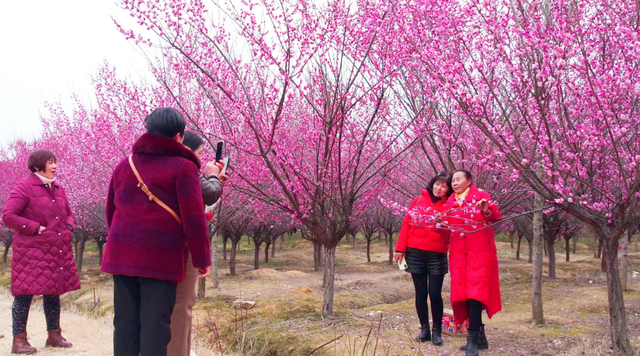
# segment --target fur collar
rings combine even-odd
[[[176,141],[170,138],[145,133],[145,134],[140,137],[133,146],[132,151],[134,153],[148,154],[166,156],[176,156],[185,158],[195,163],[199,170],[201,166],[200,160],[196,157],[194,153]]]

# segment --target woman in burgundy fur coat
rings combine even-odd
[[[166,355],[171,336],[170,329],[171,314],[175,304],[177,283],[184,281],[187,259],[187,247],[191,257],[191,263],[198,271],[199,277],[205,277],[210,272],[211,260],[209,238],[205,218],[203,198],[199,175],[200,161],[183,143],[186,122],[180,113],[171,108],[158,108],[146,117],[147,133],[141,136],[133,146],[131,159],[148,192],[143,191],[127,157],[115,169],[110,184],[105,213],[109,229],[101,270],[114,276],[114,356],[145,355]],[[147,194],[157,197],[165,207],[150,198]]]
[[[12,309],[13,327],[13,340],[12,353],[23,354],[33,354],[38,351],[27,342],[26,326],[31,302],[34,295],[44,295],[43,301],[48,333],[47,346],[67,348],[73,346],[61,336],[60,321],[60,295],[81,288],[72,251],[72,232],[74,220],[63,188],[55,182],[57,165],[56,156],[49,150],[39,150],[32,153],[28,160],[28,167],[32,174],[12,190],[3,210],[3,220],[5,225],[14,231],[13,246],[11,290],[15,298]]]

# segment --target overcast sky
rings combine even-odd
[[[90,102],[92,95],[90,80],[105,59],[117,66],[120,75],[128,73],[137,75],[146,71],[145,61],[132,45],[117,31],[110,16],[127,20],[127,15],[115,5],[114,0],[47,0],[13,1],[4,0],[0,5],[0,31],[2,38],[0,53],[0,146],[6,146],[7,142],[16,138],[26,138],[37,137],[41,131],[40,116],[43,101],[61,100],[66,105],[70,104],[69,96],[75,92],[86,102]]]

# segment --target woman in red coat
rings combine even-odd
[[[55,182],[57,163],[55,155],[49,150],[39,150],[32,153],[28,160],[28,166],[32,173],[27,179],[21,182],[12,190],[3,210],[3,220],[5,225],[14,230],[11,289],[14,300],[12,311],[13,323],[13,340],[12,353],[25,354],[33,354],[38,351],[27,342],[26,326],[31,302],[34,295],[42,295],[48,331],[47,346],[67,348],[73,346],[61,336],[60,323],[60,295],[80,288],[79,280],[72,252],[72,232],[74,220],[63,189]]]
[[[416,339],[421,342],[431,341],[438,346],[442,345],[441,331],[442,329],[443,303],[441,294],[444,277],[448,270],[447,257],[449,246],[449,230],[436,228],[435,218],[444,211],[447,198],[452,194],[451,181],[451,175],[447,173],[441,173],[431,180],[426,190],[413,200],[403,221],[394,256],[396,262],[400,261],[406,254],[407,272],[411,273],[416,293],[415,305],[421,325],[421,333]],[[433,332],[431,335],[428,317],[427,294],[430,298],[433,321]]]
[[[469,324],[467,345],[462,348],[469,355],[478,355],[478,349],[488,349],[488,344],[482,322],[482,310],[486,310],[489,318],[501,310],[501,301],[497,258],[494,231],[492,224],[500,220],[501,214],[497,206],[488,193],[472,185],[472,177],[470,172],[465,170],[458,170],[453,173],[452,185],[455,195],[450,196],[447,203],[446,222],[452,230],[450,251],[451,291],[451,301],[455,319],[459,324],[469,318]]]

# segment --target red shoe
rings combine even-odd
[[[38,350],[30,345],[27,339],[27,332],[15,335],[13,339],[12,354],[36,354]]]
[[[64,338],[62,337],[61,333],[61,329],[56,329],[58,330],[52,330],[48,331],[48,337],[46,341],[46,346],[63,348],[69,348],[73,346],[73,344],[69,342]]]

